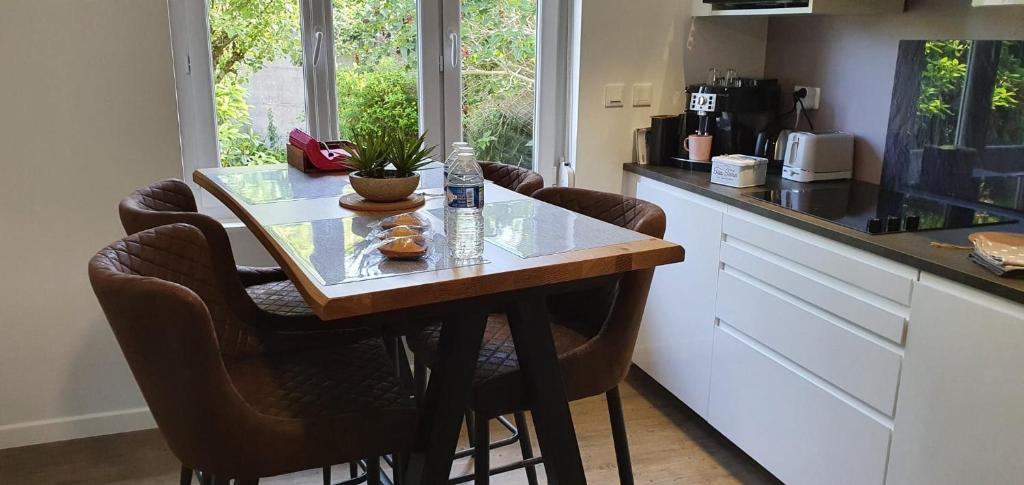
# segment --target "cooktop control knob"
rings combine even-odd
[[[871,234],[878,234],[883,232],[882,221],[878,218],[873,218],[868,221],[867,226],[867,232]]]
[[[905,229],[912,232],[914,231],[918,231],[920,227],[920,216],[912,215],[905,218]]]
[[[902,225],[902,219],[897,216],[888,216],[886,223],[886,232],[900,232]]]

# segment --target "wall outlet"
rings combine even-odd
[[[816,110],[820,109],[821,99],[821,88],[817,87],[799,86],[795,86],[793,90],[794,94],[798,93],[801,89],[806,90],[806,94],[803,99],[803,105],[806,110]]]

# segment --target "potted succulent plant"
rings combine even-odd
[[[429,157],[435,147],[424,148],[425,135],[406,134],[384,131],[381,135],[358,133],[353,136],[354,151],[347,163],[356,170],[348,176],[354,190],[365,199],[374,202],[395,202],[409,197],[419,185],[419,175],[417,171],[431,162]]]

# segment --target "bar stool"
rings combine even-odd
[[[126,233],[131,234],[168,224],[187,223],[202,231],[209,247],[214,273],[221,286],[225,300],[234,312],[249,325],[266,330],[284,332],[306,332],[306,339],[315,343],[338,342],[344,343],[377,336],[380,331],[361,328],[347,328],[327,327],[311,310],[297,289],[280,267],[256,267],[236,265],[227,232],[219,221],[197,211],[197,205],[191,188],[181,180],[166,179],[138,189],[122,199],[119,205],[119,215]],[[404,355],[394,354],[396,344],[390,339],[385,346],[404,363]],[[330,480],[331,470],[329,466],[323,469],[325,480]],[[358,471],[356,463],[351,463],[350,471],[354,476]]]
[[[345,345],[330,343],[317,348],[289,334],[265,331],[248,325],[231,312],[216,277],[209,248],[201,231],[183,223],[146,230],[117,241],[95,255],[89,263],[89,277],[96,295],[146,401],[173,454],[183,463],[181,484],[191,483],[192,470],[203,470],[204,482],[256,484],[260,478],[368,458],[371,465],[382,455],[407,451],[412,445],[418,413],[407,393],[401,390],[390,358],[380,338],[358,340]],[[369,474],[369,483],[379,484],[380,474]],[[188,396],[190,405],[182,405],[181,397]]]
[[[620,480],[624,484],[633,484],[633,479],[627,439],[618,386],[628,372],[653,274],[653,269],[626,273],[614,285],[578,291],[549,300],[548,307],[551,326],[567,397],[573,401],[605,393],[610,417]],[[487,484],[491,475],[525,467],[530,485],[536,484],[535,466],[543,460],[533,455],[523,413],[531,405],[525,391],[507,318],[504,314],[493,314],[489,319],[474,379],[472,413],[466,420],[474,446],[472,451],[464,450],[463,456],[473,453],[475,474],[452,479],[452,484],[473,481],[478,484]],[[663,238],[666,222],[664,212],[656,205],[630,197],[581,189],[552,187],[539,190],[533,194],[534,198],[653,237]],[[489,419],[500,418],[519,443],[525,460],[491,470],[489,466],[489,450],[509,441],[489,443]],[[425,372],[421,369],[433,361],[440,329],[433,325],[407,339],[415,355],[416,374],[421,379]],[[510,425],[500,416],[514,414],[515,426]]]

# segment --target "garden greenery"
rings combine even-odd
[[[464,91],[463,110],[466,140],[478,147],[478,158],[528,165],[532,162],[533,98],[535,72],[536,0],[462,0],[462,53]],[[419,129],[416,77],[416,2],[412,0],[333,0],[339,122],[342,137],[354,137],[356,133],[380,135],[387,131],[416,137]],[[273,61],[285,59],[298,67],[302,60],[298,1],[294,0],[209,0],[211,49],[214,69],[218,131],[222,166],[284,162],[285,154],[282,138],[272,122],[264,135],[254,132],[246,88],[252,76]]]

